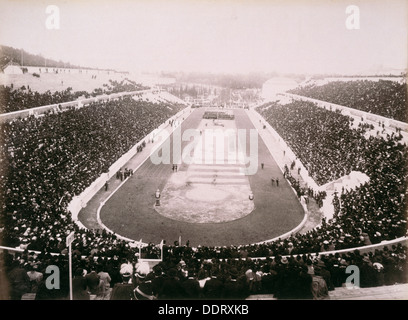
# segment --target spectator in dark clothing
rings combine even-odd
[[[116,283],[113,288],[112,291],[111,295],[110,300],[132,300],[134,297],[134,292],[133,294],[134,288],[133,284],[130,280],[132,279],[132,275],[129,273],[125,273],[123,274],[122,275],[122,282],[120,283]]]
[[[296,298],[296,288],[297,276],[298,272],[296,268],[292,268],[289,264],[289,259],[286,257],[282,257],[279,263],[277,270],[276,292],[275,293],[276,298],[281,299],[292,299]]]
[[[186,294],[187,299],[196,300],[200,298],[201,298],[201,289],[199,281],[198,281],[196,273],[194,269],[190,268],[189,270],[188,268],[188,278],[181,283],[182,286]]]
[[[96,267],[94,265],[91,267],[91,271],[85,275],[85,277],[87,288],[90,294],[91,298],[95,298],[98,293],[99,293],[100,279],[100,278],[96,271]]]
[[[10,286],[11,286],[10,291],[10,296],[11,300],[21,300],[22,296],[30,291],[30,279],[27,274],[27,270],[22,267],[19,261],[16,260],[12,262],[12,268],[8,275]]]
[[[299,299],[305,300],[314,298],[313,297],[311,288],[312,282],[312,277],[313,276],[308,273],[308,268],[305,266],[301,266],[299,271],[297,287],[297,292],[294,298]]]
[[[133,292],[134,298],[136,300],[156,300],[158,296],[154,291],[152,280],[156,277],[155,276],[153,272],[149,272],[149,267],[147,264],[147,267],[143,266],[142,266],[136,270],[138,279],[137,284]]]
[[[171,269],[167,270],[166,275],[164,278],[161,291],[159,297],[159,299],[170,300],[176,300],[185,299],[186,297],[185,291],[180,281],[177,277],[177,270],[174,268],[169,268]]]
[[[224,285],[222,281],[221,281],[219,277],[219,273],[214,267],[211,271],[211,275],[210,279],[206,281],[203,290],[203,296],[205,299],[212,300],[222,299],[223,295]]]
[[[72,294],[73,300],[90,300],[90,296],[88,291],[87,288],[87,283],[85,278],[83,274],[84,274],[84,270],[81,268],[79,268],[75,270],[73,279],[72,280]]]
[[[325,264],[322,260],[319,259],[315,265],[314,268],[315,274],[322,277],[325,281],[328,289],[328,291],[332,291],[335,289],[333,283],[332,284],[331,274],[327,269],[326,265]]]
[[[242,300],[248,297],[250,293],[246,281],[247,280],[243,277],[239,277],[239,274],[236,268],[232,267],[229,271],[229,277],[224,284],[223,293],[223,298],[229,300],[227,299],[238,300]]]
[[[261,281],[262,285],[262,292],[260,293],[269,294],[274,294],[275,292],[276,281],[277,273],[274,269],[271,269],[269,265],[265,265],[263,268],[263,273]]]

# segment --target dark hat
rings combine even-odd
[[[75,271],[74,275],[77,276],[82,276],[83,274],[83,269],[81,268],[77,268]]]
[[[186,271],[188,271],[188,276],[195,276],[196,274],[196,273],[195,269],[191,268],[190,268]]]
[[[233,278],[237,278],[238,276],[238,270],[235,268],[231,268],[229,271],[230,276]]]
[[[167,270],[167,275],[170,277],[175,277],[177,274],[177,270],[175,268],[171,268]]]
[[[150,272],[150,273],[146,275],[145,280],[145,281],[149,281],[155,279],[155,276],[153,272]]]

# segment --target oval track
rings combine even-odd
[[[159,243],[163,238],[170,245],[181,236],[183,244],[188,240],[192,246],[202,245],[209,246],[238,245],[259,242],[276,237],[293,229],[301,222],[304,216],[303,210],[296,196],[289,185],[283,178],[282,173],[262,140],[258,134],[258,162],[266,164],[264,169],[259,168],[256,174],[248,177],[254,195],[255,210],[250,214],[240,219],[228,222],[200,224],[176,221],[162,216],[154,208],[155,199],[154,194],[157,189],[162,189],[172,173],[172,164],[163,164],[155,165],[148,158],[134,174],[106,203],[101,209],[100,216],[103,223],[110,229],[122,236],[145,242]],[[244,110],[238,109],[234,111],[237,129],[255,129]],[[182,132],[187,129],[197,127],[201,120],[204,110],[196,109],[182,124],[181,128]],[[280,183],[279,187],[271,185],[271,178],[279,177]],[[186,164],[182,164],[178,170],[186,170]],[[182,142],[183,147],[190,142]],[[228,206],[228,202],[223,205]]]

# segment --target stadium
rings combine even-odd
[[[46,66],[36,63],[39,56],[2,44],[0,60],[1,133],[0,300],[175,300],[192,301],[402,299],[407,299],[407,152],[408,130],[406,69],[401,73],[378,73],[374,75],[277,76],[259,79],[205,75],[198,75],[150,78],[147,82],[134,73],[72,65],[48,58]]]

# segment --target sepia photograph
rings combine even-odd
[[[83,0],[0,0],[0,301],[105,301],[129,301],[155,319],[194,317],[261,315],[259,307],[273,308],[284,301],[408,300],[407,225],[408,124],[407,87],[408,40],[408,2],[404,0]]]

